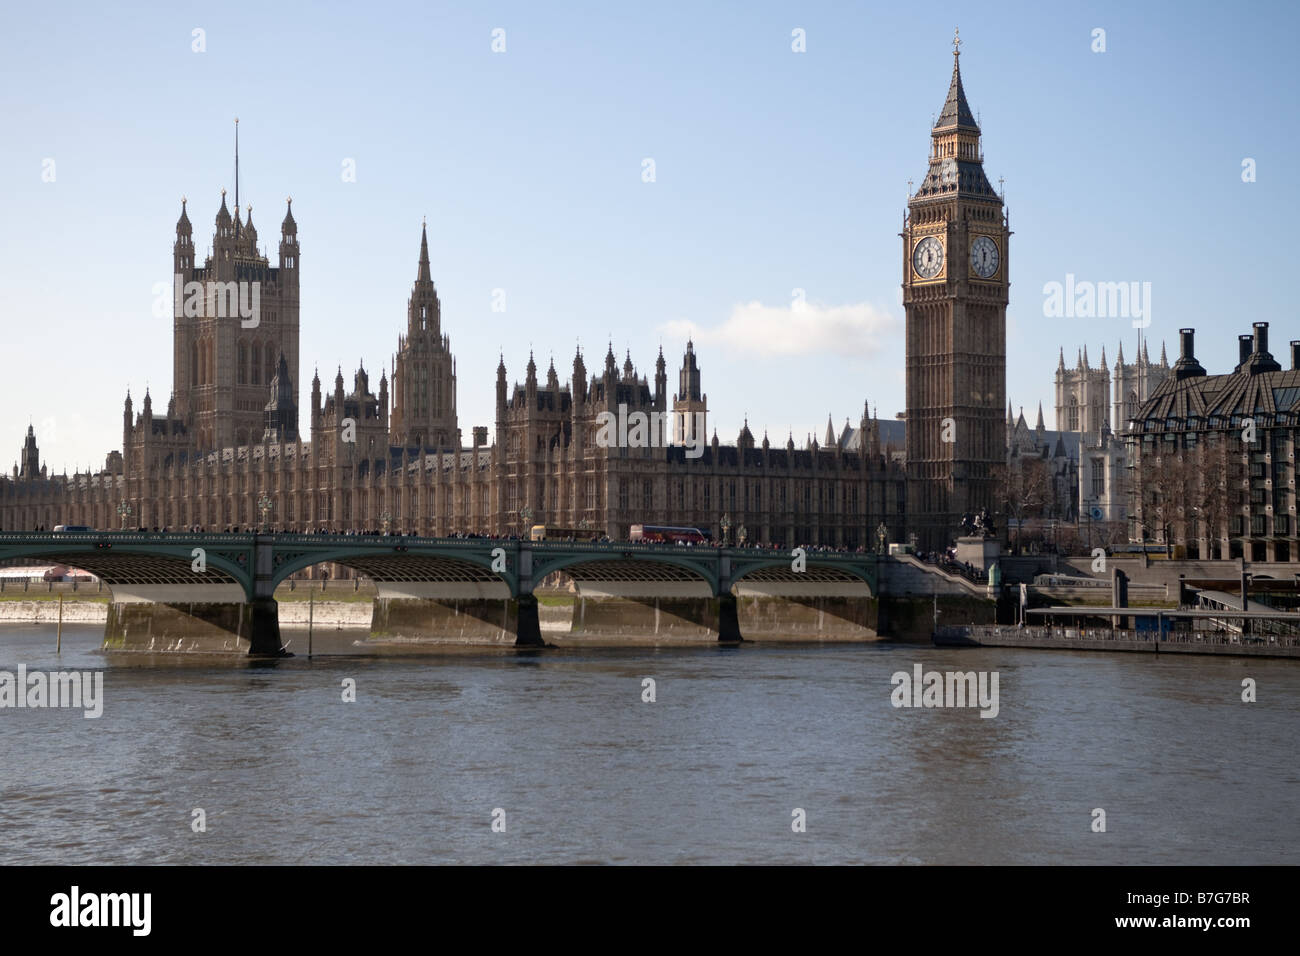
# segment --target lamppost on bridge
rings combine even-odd
[[[261,531],[266,532],[267,516],[271,509],[273,504],[271,500],[267,495],[263,494],[256,503],[261,514]]]
[[[390,512],[386,511],[381,513],[380,517],[383,527],[383,532],[386,537],[388,534],[392,516]]]
[[[725,513],[720,521],[720,525],[722,532],[722,543],[724,547],[727,546],[729,539],[729,532],[732,525],[729,515]]]
[[[530,506],[526,505],[519,511],[519,516],[521,523],[521,538],[527,537],[534,514],[533,510]]]
[[[741,548],[745,546],[747,539],[747,530],[745,525],[741,524],[738,530],[738,544]]]
[[[133,514],[131,505],[124,500],[118,506],[116,510],[121,520],[121,528],[125,531],[127,519]]]
[[[878,545],[878,553],[884,554],[886,550],[886,545],[888,537],[888,528],[882,520],[877,529],[876,534]]]

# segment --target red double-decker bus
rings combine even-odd
[[[689,543],[698,544],[707,543],[708,537],[697,528],[684,527],[659,526],[640,524],[632,524],[629,535],[632,542],[655,543]]]

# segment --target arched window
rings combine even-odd
[[[191,385],[196,385],[200,384],[199,368],[200,367],[199,356],[199,344],[194,342],[191,349],[190,380]]]
[[[1079,413],[1077,397],[1071,394],[1068,409],[1068,429],[1072,431],[1077,431],[1079,427]]]
[[[245,385],[248,381],[248,349],[246,343],[240,342],[237,348],[237,385]]]
[[[256,385],[261,384],[260,373],[262,359],[261,358],[262,352],[260,344],[254,343],[252,347],[251,372],[251,384]]]
[[[273,344],[268,342],[265,348],[265,383],[269,385],[272,381],[274,377],[276,368],[276,359]]]

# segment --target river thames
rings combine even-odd
[[[0,708],[1,864],[841,863],[890,864],[1292,864],[1300,862],[1300,775],[1295,750],[1300,723],[1300,668],[1293,661],[983,648],[942,650],[920,645],[766,645],[724,649],[442,650],[379,654],[354,646],[360,631],[318,632],[308,661],[305,632],[285,629],[294,658],[266,663],[103,655],[101,626],[65,627],[59,657],[52,625],[0,627],[0,671],[103,670],[103,715],[87,720],[79,709]],[[891,674],[923,669],[998,672],[999,707],[992,719],[973,708],[895,708]],[[1242,702],[1244,678],[1256,681],[1257,702]],[[1105,832],[1093,832],[1096,809],[1105,810]],[[348,680],[355,681],[355,703],[343,699]],[[207,829],[193,829],[200,808]]]

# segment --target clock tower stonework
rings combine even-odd
[[[907,525],[922,550],[942,549],[955,539],[962,515],[987,509],[997,513],[996,470],[1005,462],[1006,312],[1008,301],[1008,222],[1001,197],[992,188],[984,172],[979,128],[967,102],[960,74],[957,48],[948,97],[933,129],[929,166],[925,179],[909,200],[903,233],[903,301],[906,319],[906,419]]]

